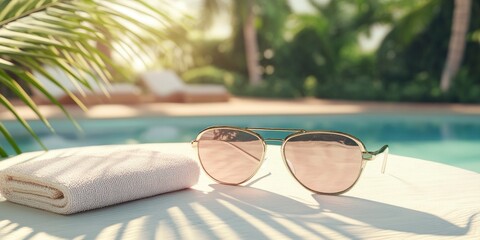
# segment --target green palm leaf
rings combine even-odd
[[[122,59],[142,58],[148,51],[141,46],[144,43],[152,43],[151,39],[161,40],[166,35],[161,31],[175,22],[167,14],[168,6],[166,1],[158,3],[161,7],[151,5],[145,0],[134,1],[112,0],[0,0],[0,85],[9,90],[28,106],[47,127],[53,130],[48,121],[42,114],[36,104],[28,94],[26,88],[35,89],[63,111],[73,124],[79,128],[77,124],[66,110],[31,72],[35,72],[43,76],[65,92],[82,108],[86,109],[82,102],[71,92],[74,90],[84,94],[84,89],[93,90],[95,84],[108,94],[106,86],[113,77],[107,69],[115,69],[119,74],[123,73],[122,69],[118,68],[112,60],[92,44],[98,42],[108,46],[112,49],[126,48],[118,53]],[[39,144],[45,148],[38,137],[25,119],[19,114],[6,96],[0,94],[0,104],[9,110]],[[45,69],[46,65],[61,69],[70,79],[77,89],[70,89],[57,80]],[[20,154],[20,149],[4,125],[0,123],[0,131],[14,151]],[[155,26],[145,24],[139,15],[156,21]],[[7,152],[5,147],[0,146],[0,156],[5,156]],[[94,83],[87,81],[92,77],[96,79]],[[18,79],[23,80],[26,84],[19,84]]]
[[[22,153],[20,149],[13,138],[3,124],[0,121],[0,131],[5,138],[15,151],[18,154]],[[7,157],[8,155],[6,151],[0,146],[0,157]]]

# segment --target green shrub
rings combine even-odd
[[[182,78],[188,83],[202,83],[217,84],[228,85],[228,72],[224,70],[211,66],[207,66],[205,67],[195,68],[187,71],[182,74]]]
[[[271,79],[265,79],[260,85],[256,86],[245,84],[241,86],[237,86],[237,87],[231,90],[233,94],[240,96],[254,97],[275,98],[295,98],[302,97],[302,93],[291,86],[290,82],[280,79],[275,79],[269,78]]]
[[[451,91],[449,92],[448,97],[450,101],[458,102],[471,103],[480,103],[480,84],[479,79],[474,77],[466,70],[462,69],[454,80]]]

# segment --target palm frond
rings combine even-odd
[[[28,94],[26,88],[36,89],[50,101],[61,109],[72,122],[78,127],[74,120],[65,109],[49,91],[36,77],[32,72],[36,72],[45,77],[71,97],[81,107],[86,109],[84,105],[73,92],[47,72],[44,66],[52,66],[62,70],[76,87],[75,91],[83,93],[84,89],[91,90],[95,84],[108,94],[106,86],[113,77],[107,69],[116,69],[121,74],[122,70],[118,68],[112,60],[93,45],[98,42],[116,50],[120,46],[131,49],[117,52],[122,58],[130,60],[134,57],[141,58],[148,55],[147,50],[141,47],[142,43],[162,40],[165,36],[163,32],[165,28],[174,22],[168,15],[169,7],[166,2],[157,3],[160,7],[150,5],[146,0],[133,1],[113,0],[0,0],[0,85],[8,89],[29,107],[47,127],[53,130],[48,121],[42,114],[36,104]],[[6,97],[0,93],[0,104],[6,107],[38,142],[44,147],[39,138]],[[19,149],[5,127],[1,125],[0,130],[17,153]],[[4,156],[5,148],[0,147],[0,155]],[[145,24],[142,17],[148,18],[148,22],[154,25]],[[18,84],[19,78],[27,85]],[[88,82],[91,78],[95,79],[95,83]]]
[[[1,122],[0,123],[0,131],[5,138],[17,154],[20,154],[21,152],[20,148],[18,146],[13,138],[9,132]],[[0,145],[0,157],[7,157],[8,155],[6,151]]]

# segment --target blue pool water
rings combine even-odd
[[[352,115],[249,116],[184,117],[166,117],[144,118],[92,120],[78,120],[84,131],[79,133],[68,120],[50,120],[57,133],[52,135],[39,121],[32,121],[31,124],[46,146],[51,149],[78,146],[114,144],[149,143],[166,142],[188,142],[195,138],[198,132],[204,128],[213,125],[228,125],[244,127],[262,127],[301,128],[309,130],[334,130],[349,133],[361,139],[369,150],[375,150],[385,144],[390,144],[390,152],[394,154],[424,159],[444,163],[478,172],[480,172],[480,115],[405,115],[356,114]],[[13,121],[3,122],[20,145],[23,151],[40,150],[39,146],[17,122]],[[283,133],[265,133],[264,137],[281,137]],[[0,144],[6,147],[6,141],[0,138]],[[7,148],[10,153],[14,152]]]

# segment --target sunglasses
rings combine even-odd
[[[384,153],[384,158],[382,168],[382,174],[385,170],[388,152],[388,144],[376,151],[367,151],[364,144],[357,138],[346,133],[331,131],[308,131],[301,129],[267,128],[242,128],[226,126],[215,126],[203,129],[192,143],[192,147],[196,147],[201,166],[210,177],[219,183],[231,185],[237,185],[245,182],[253,177],[263,162],[266,150],[266,141],[275,141],[282,142],[281,149],[283,160],[293,177],[303,186],[313,192],[323,194],[341,194],[351,189],[358,180],[367,161],[375,159],[377,155]],[[257,131],[274,131],[291,133],[283,139],[277,138],[263,138]]]

